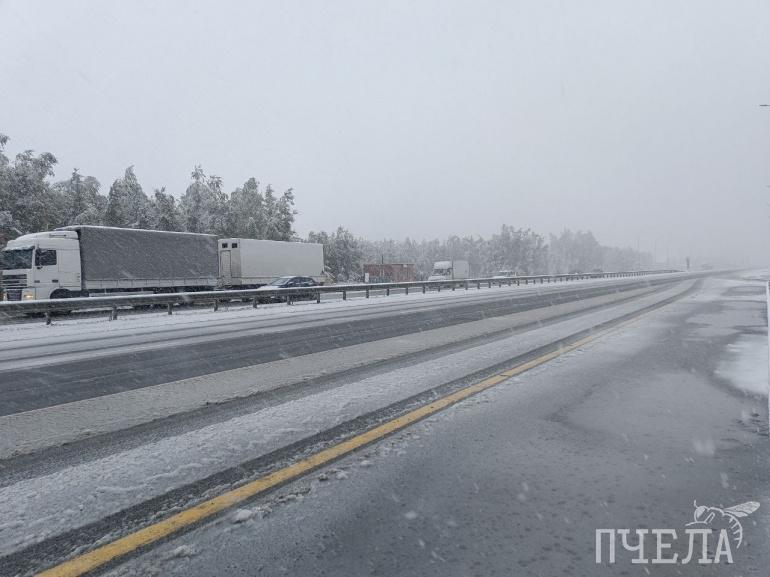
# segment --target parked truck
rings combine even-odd
[[[219,273],[221,285],[227,288],[256,288],[269,283],[279,277],[298,276],[309,277],[321,284],[325,281],[323,248],[323,244],[249,239],[240,238],[219,239]]]
[[[323,250],[321,245],[245,239],[218,239],[215,235],[77,225],[51,231],[24,235],[10,241],[2,252],[2,286],[5,300],[33,300],[114,294],[182,292],[209,290],[225,287],[250,287],[268,283],[285,270],[296,271],[303,275],[316,277],[323,274]],[[229,268],[220,262],[220,258],[228,258]]]
[[[450,260],[446,261],[438,261],[434,263],[433,270],[428,279],[430,281],[453,280],[461,280],[470,278],[470,269],[468,261],[462,260]]]

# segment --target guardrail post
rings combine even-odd
[[[520,286],[520,279],[516,279],[516,286]]]
[[[254,296],[252,302],[252,306],[254,309],[258,308],[258,297]]]
[[[320,291],[316,291],[316,303],[319,304],[321,303],[321,291],[319,290]]]
[[[453,291],[455,291],[456,287],[456,283],[454,282],[452,282],[451,289]]]
[[[488,288],[491,289],[492,287],[492,281],[488,281]]]
[[[112,321],[112,320],[116,320],[118,317],[118,310],[116,305],[113,305],[111,309],[110,316],[109,320]]]
[[[213,304],[213,309],[214,311],[218,311],[219,307],[219,303],[218,299],[214,299]]]
[[[409,293],[409,286],[407,286],[409,285],[405,286],[405,295],[408,295]]]
[[[365,296],[366,298],[370,298],[370,289],[367,287],[365,291]]]
[[[387,288],[386,289],[386,296],[390,296],[390,287],[389,287]]]
[[[345,290],[342,291],[342,296],[343,300],[347,300],[347,291]]]
[[[477,290],[480,290],[481,284],[481,282],[479,281],[475,284],[477,284]]]
[[[464,283],[464,287],[466,291],[469,289],[469,282],[466,280]]]
[[[50,311],[46,311],[45,313],[45,317],[46,325],[50,325],[51,323],[51,313]]]
[[[287,301],[287,306],[290,306],[292,304],[291,301],[291,294],[287,294],[286,303]]]
[[[167,313],[168,315],[172,315],[173,307],[173,303],[168,303],[167,306]]]
[[[426,286],[424,283],[422,286],[422,293],[425,294],[426,292]]]

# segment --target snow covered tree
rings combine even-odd
[[[550,242],[550,267],[553,272],[561,273],[588,272],[602,267],[602,252],[601,247],[590,231],[581,231],[573,232],[565,229],[559,236],[551,235]]]
[[[197,165],[191,175],[192,181],[180,201],[180,206],[185,230],[190,232],[219,234],[226,235],[228,231],[228,224],[227,195],[222,192],[222,179],[216,176],[211,176],[207,178],[201,166]]]
[[[103,223],[108,199],[99,193],[100,184],[96,178],[92,176],[83,177],[75,168],[69,180],[59,182],[53,185],[54,191],[63,196],[65,210],[65,224],[69,225],[80,224],[99,225]]]
[[[310,232],[308,236],[308,242],[322,243],[324,247],[325,267],[338,281],[352,281],[359,280],[362,276],[364,251],[360,241],[346,229],[341,226],[331,235],[325,232]]]
[[[146,228],[150,227],[149,200],[140,185],[131,166],[126,169],[123,178],[115,180],[109,191],[105,216],[105,224],[109,226],[132,228]]]
[[[53,169],[57,162],[56,156],[49,153],[42,153],[36,156],[31,150],[26,150],[16,156],[11,164],[3,154],[0,160],[0,211],[10,212],[13,222],[13,227],[24,233],[48,230],[64,224],[64,203],[62,197],[53,191],[47,179],[53,175]],[[8,141],[4,136],[1,141],[3,145]]]
[[[235,237],[258,238],[264,238],[264,233],[266,222],[264,199],[260,190],[258,181],[252,177],[247,180],[242,186],[237,188],[231,193],[228,205],[228,227],[229,235]]]
[[[150,202],[150,211],[152,228],[156,230],[173,231],[179,231],[183,230],[181,214],[177,206],[175,198],[171,195],[165,192],[165,187],[154,190],[154,197]]]

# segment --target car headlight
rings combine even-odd
[[[35,289],[33,288],[26,288],[22,290],[22,294],[21,296],[22,300],[34,300],[35,298]]]

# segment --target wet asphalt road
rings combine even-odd
[[[0,371],[0,416],[12,414],[222,371],[403,335],[465,323],[473,321],[618,292],[618,285],[598,283],[594,286],[575,287],[568,285],[547,287],[540,295],[535,288],[488,294],[471,292],[466,299],[461,291],[456,300],[446,306],[408,310],[394,309],[386,316],[373,319],[364,314],[341,323],[325,322],[318,324],[311,315],[306,325],[271,334],[239,334],[254,322],[249,319],[236,320],[231,327],[225,327],[233,336],[225,335],[212,342],[190,342],[182,339],[172,347],[126,352],[117,349],[110,355],[76,360],[58,360],[48,347],[19,351],[16,355],[51,356],[51,364]],[[663,278],[650,281],[645,279],[623,282],[625,287],[666,286],[672,281]],[[113,345],[106,339],[92,342],[93,351],[99,351]],[[222,327],[200,326],[194,336],[198,337],[214,330],[223,331]],[[167,339],[176,336],[170,330]]]
[[[241,509],[134,558],[112,571],[111,575],[506,575],[765,575],[770,559],[770,452],[768,446],[767,397],[745,388],[767,386],[767,350],[764,290],[761,286],[715,281],[702,290],[567,355],[499,385]],[[693,517],[693,503],[724,507],[748,501],[758,501],[762,507],[744,522],[745,538],[731,565],[631,565],[629,553],[619,552],[616,564],[595,564],[595,530],[601,528],[674,528],[680,531]],[[674,549],[684,555],[688,548],[681,542]]]

